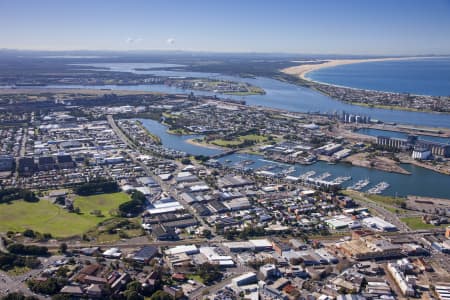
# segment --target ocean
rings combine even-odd
[[[450,56],[443,58],[438,58],[420,59],[397,61],[372,62],[343,65],[316,70],[307,74],[306,77],[312,80],[331,84],[363,89],[377,90],[381,91],[416,94],[423,95],[446,96],[450,96]]]

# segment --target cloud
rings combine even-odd
[[[173,45],[175,44],[175,39],[173,38],[168,38],[166,42],[168,43],[166,44]]]
[[[139,37],[138,38],[134,38],[130,37],[126,39],[126,43],[129,44],[137,44],[143,41],[143,39]]]

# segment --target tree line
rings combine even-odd
[[[83,196],[87,196],[96,194],[107,193],[112,193],[117,192],[119,191],[119,187],[117,183],[117,182],[103,178],[100,178],[80,185],[74,188],[74,192],[78,195]]]
[[[38,197],[36,196],[34,192],[31,191],[26,189],[16,188],[6,188],[8,189],[4,189],[0,190],[0,203],[8,203],[15,200],[23,199],[24,201],[31,202],[35,202],[39,201]]]

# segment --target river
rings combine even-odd
[[[338,101],[311,89],[265,77],[247,78],[243,78],[236,76],[230,76],[213,73],[191,72],[181,71],[176,68],[177,65],[171,67],[166,70],[159,70],[135,71],[134,68],[156,68],[155,64],[151,64],[141,63],[137,64],[123,63],[102,63],[93,65],[97,67],[111,68],[112,71],[132,72],[138,74],[147,74],[165,76],[207,78],[246,82],[262,88],[267,92],[263,95],[236,96],[230,95],[223,95],[210,92],[176,88],[164,85],[55,85],[47,86],[47,88],[80,88],[95,89],[130,90],[149,91],[165,93],[188,93],[192,92],[197,95],[215,96],[240,100],[244,99],[249,105],[258,106],[262,106],[298,112],[313,112],[330,113],[346,111],[350,113],[371,116],[372,119],[376,119],[388,122],[436,127],[441,127],[450,128],[450,115],[433,113],[403,111],[372,108],[348,104]]]
[[[315,171],[317,176],[323,173],[328,172],[332,174],[327,180],[331,180],[339,176],[350,176],[353,178],[341,185],[345,187],[351,185],[359,180],[370,179],[370,184],[362,190],[365,191],[376,184],[382,181],[388,182],[391,186],[382,193],[385,195],[396,195],[400,196],[413,195],[446,198],[450,199],[450,190],[448,186],[450,182],[450,177],[433,171],[412,165],[406,164],[400,165],[405,169],[411,173],[411,175],[406,175],[381,171],[374,169],[365,168],[351,165],[346,163],[340,163],[332,165],[320,161],[314,164],[306,166],[302,165],[295,165],[295,172],[289,175],[298,176],[309,171]],[[201,135],[175,135],[167,133],[167,127],[154,120],[140,119],[145,127],[151,132],[159,136],[164,146],[177,150],[186,152],[195,155],[213,155],[222,152],[220,150],[189,144],[187,140],[193,138],[201,138]],[[223,164],[232,167],[239,167],[243,166],[254,169],[265,168],[269,167],[271,172],[278,172],[292,166],[290,165],[269,161],[258,155],[235,153],[218,159]],[[254,163],[245,165],[244,166],[243,161],[251,161]]]

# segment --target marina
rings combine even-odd
[[[381,194],[382,192],[390,187],[390,186],[391,185],[386,182],[381,182],[379,183],[373,187],[367,190],[367,193],[372,194]]]
[[[260,155],[240,153],[235,153],[218,158],[218,162],[224,166],[234,168],[241,171],[245,171],[258,170],[273,173],[273,176],[283,176],[282,171],[293,166],[296,170],[293,172],[289,172],[289,176],[299,177],[301,181],[318,174],[331,173],[330,182],[339,177],[345,177],[351,175],[351,179],[345,181],[340,184],[343,188],[350,188],[363,191],[366,186],[371,182],[378,182],[385,181],[390,183],[391,187],[380,192],[384,195],[395,195],[402,196],[413,195],[434,197],[441,198],[450,198],[450,191],[447,187],[450,181],[449,176],[416,166],[408,164],[400,164],[401,167],[411,173],[411,175],[406,175],[386,172],[378,170],[355,166],[344,163],[338,163],[331,165],[325,162],[320,161],[310,165],[305,165],[297,164],[293,165],[276,162],[265,159]],[[221,150],[208,148],[197,145],[190,144],[187,140],[194,137],[201,137],[197,135],[193,136],[174,135],[167,133],[167,127],[154,120],[144,119],[143,124],[149,131],[159,136],[164,146],[195,155],[214,155],[224,152]],[[241,161],[248,161],[243,165]],[[254,162],[251,165],[250,160]]]
[[[352,185],[347,187],[349,189],[355,190],[358,191],[367,186],[367,185],[371,182],[367,179],[363,180],[360,180],[356,182],[356,183]]]

